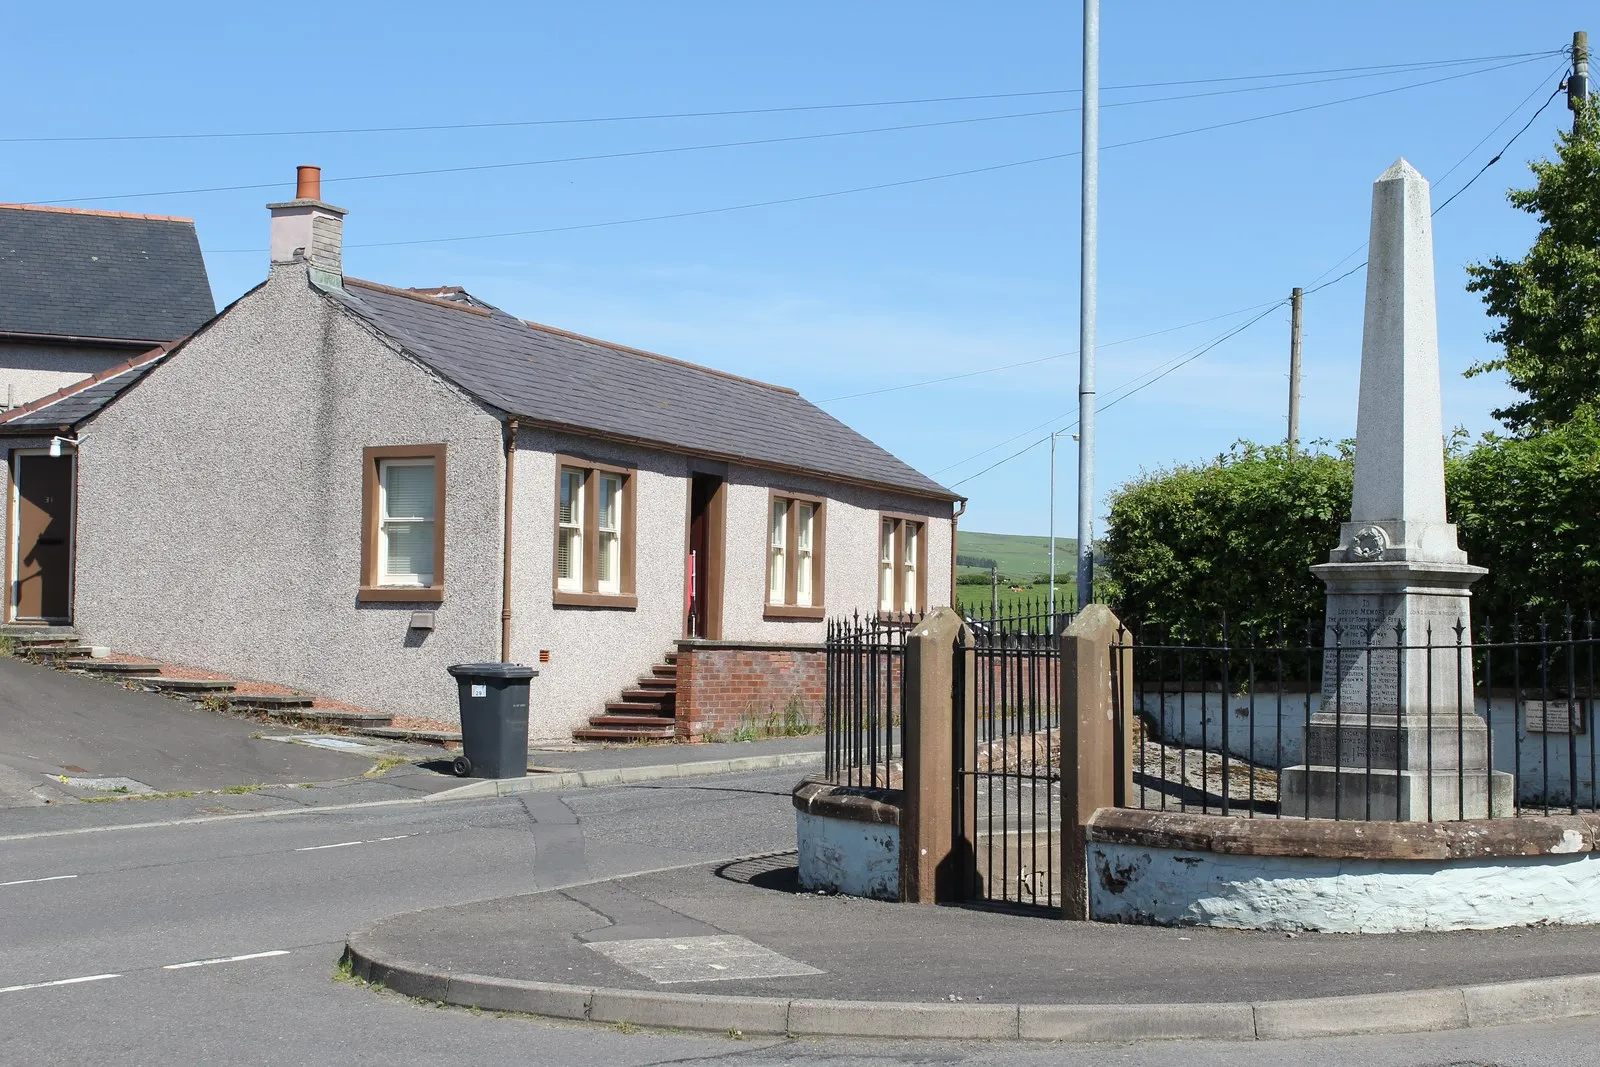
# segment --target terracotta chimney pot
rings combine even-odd
[[[320,178],[320,166],[302,165],[297,167],[297,184],[296,199],[321,200]]]

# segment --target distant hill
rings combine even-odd
[[[958,529],[957,555],[961,556],[994,559],[1003,577],[1028,582],[1049,572],[1049,536],[1012,535],[988,533]],[[1076,539],[1057,536],[1056,541],[1056,563],[1058,578],[1072,575],[1076,569]],[[980,569],[959,567],[957,574],[984,572]]]

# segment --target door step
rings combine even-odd
[[[675,723],[663,720],[660,727],[615,725],[591,725],[574,731],[574,736],[577,740],[606,742],[655,740],[673,740],[676,732]]]
[[[230,694],[235,688],[235,683],[220,679],[196,679],[154,676],[137,679],[140,688],[158,692],[178,694]]]
[[[313,698],[300,694],[235,694],[229,701],[235,709],[267,711],[308,708],[313,705]]]
[[[53,641],[70,642],[78,640],[79,636],[74,626],[66,625],[38,625],[13,623],[0,625],[0,637],[8,637],[20,644],[39,643],[48,643]]]
[[[269,718],[299,723],[313,723],[326,726],[339,726],[363,728],[375,728],[388,727],[392,722],[392,716],[381,712],[361,712],[311,706],[307,707],[281,707],[267,711]]]
[[[121,676],[159,675],[162,668],[160,664],[90,659],[69,659],[60,665],[68,669],[91,673]]]

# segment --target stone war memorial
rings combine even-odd
[[[1322,697],[1305,741],[1306,764],[1282,771],[1282,808],[1321,818],[1363,818],[1426,821],[1435,816],[1477,819],[1514,814],[1511,776],[1490,769],[1487,723],[1475,712],[1470,606],[1471,584],[1487,572],[1469,563],[1446,516],[1440,385],[1429,185],[1403,158],[1376,180],[1373,193],[1351,518],[1326,563],[1313,569],[1328,587]]]
[[[1488,572],[1469,561],[1447,512],[1429,183],[1402,158],[1373,183],[1350,522],[1313,573],[1325,586],[1325,619],[1308,627],[1303,644],[1230,643],[1227,629],[1185,645],[1131,632],[1106,604],[1091,604],[1066,620],[1036,616],[982,618],[944,608],[916,620],[837,621],[828,633],[827,768],[795,789],[800,883],[808,889],[919,903],[972,902],[1105,922],[1371,933],[1600,923],[1600,840],[1592,708],[1597,655],[1594,634],[1494,636],[1473,619],[1472,586]]]

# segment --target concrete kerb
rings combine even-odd
[[[856,1001],[641,991],[528,981],[462,973],[389,957],[359,934],[349,937],[344,957],[356,977],[412,997],[459,1006],[564,1019],[710,1031],[856,1037],[1049,1040],[1081,1043],[1187,1039],[1264,1040],[1435,1031],[1560,1020],[1600,1014],[1600,973],[1471,986],[1283,1001],[1162,1004],[995,1004]]]
[[[532,792],[625,785],[658,780],[748,772],[814,765],[823,761],[824,753],[818,750],[644,766],[609,768],[581,771],[543,773],[508,779],[485,779],[435,793],[427,799],[439,801],[515,795]]]

